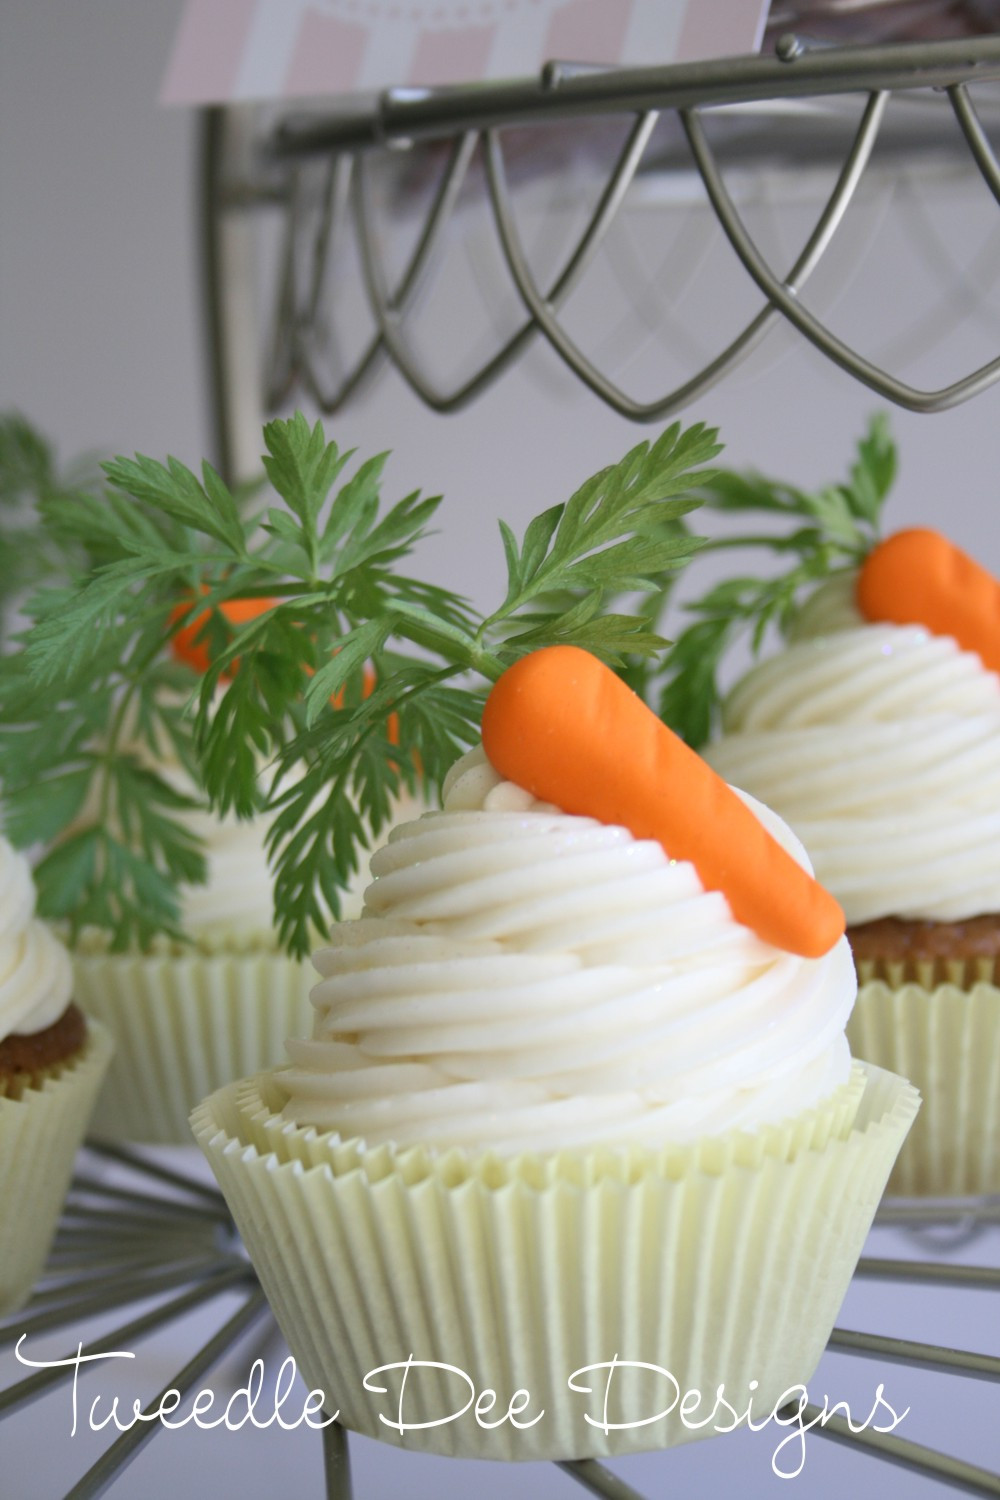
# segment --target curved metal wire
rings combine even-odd
[[[517,359],[540,330],[536,317],[529,317],[474,375],[449,392],[441,391],[423,371],[418,358],[404,339],[401,316],[391,305],[372,227],[372,215],[363,160],[359,158],[355,202],[366,290],[384,342],[404,379],[427,404],[439,412],[459,411],[495,380]],[[655,112],[639,116],[631,129],[593,214],[546,296],[546,302],[557,308],[567,299],[584,274],[613,223],[623,197],[638,168],[657,118]]]
[[[1000,311],[987,300],[987,294],[995,290],[1000,277],[1000,223],[995,224],[974,255],[962,266],[940,234],[935,220],[911,182],[904,180],[897,188],[897,196],[909,225],[908,238],[913,250],[941,290],[940,298],[908,319],[906,327],[883,343],[879,357],[879,363],[898,364],[935,348],[959,325],[974,322],[981,329],[988,328],[992,334],[1000,333]]]
[[[973,41],[787,51],[782,58],[749,58],[663,68],[584,70],[550,64],[539,78],[479,87],[388,91],[373,103],[340,110],[335,117],[287,121],[271,137],[270,154],[284,170],[325,154],[331,165],[315,229],[310,229],[301,190],[290,205],[278,291],[278,316],[271,356],[270,403],[282,404],[299,384],[323,411],[338,411],[389,359],[420,398],[440,413],[459,410],[485,391],[542,335],[573,373],[611,407],[635,421],[654,421],[697,398],[735,368],[778,321],[794,329],[835,365],[897,405],[919,412],[938,412],[979,394],[1000,378],[1000,356],[940,389],[920,389],[850,346],[800,300],[803,285],[821,256],[851,194],[838,184],[839,210],[829,202],[815,235],[787,276],[779,275],[767,262],[735,206],[703,128],[702,111],[731,103],[828,100],[859,92],[881,111],[890,92],[908,101],[934,90],[946,95],[958,134],[995,199],[1000,203],[1000,166],[969,94],[969,85],[1000,76],[1000,39],[987,37]],[[552,286],[540,288],[520,240],[503,159],[501,131],[510,124],[581,120],[612,113],[634,114],[645,131],[664,109],[680,117],[714,216],[766,304],[725,350],[672,390],[645,402],[631,397],[568,333],[559,314],[585,275],[619,212],[643,153],[627,164],[621,157],[590,222]],[[480,146],[484,153],[492,220],[502,264],[528,316],[472,373],[450,387],[432,379],[408,323],[417,288],[444,265],[443,236],[473,155]],[[451,153],[412,254],[395,285],[387,275],[369,183],[367,157],[386,148],[450,139]],[[352,218],[363,289],[375,326],[371,336],[332,381],[322,367],[338,354],[336,330],[326,326],[345,290],[328,284],[333,241],[347,225]],[[311,235],[311,272],[296,270],[297,246]],[[647,285],[643,312],[666,328],[663,307],[652,308]],[[856,140],[857,161],[871,149]],[[447,287],[439,312],[447,318]]]
[[[929,414],[946,410],[985,390],[1000,379],[1000,356],[963,378],[937,390],[922,390],[906,383],[865,358],[830,331],[815,315],[809,312],[790,290],[772,271],[747,230],[726,187],[697,112],[685,110],[680,113],[696,163],[718,219],[745,269],[767,298],[804,337],[832,361],[874,391],[906,409]]]
[[[993,1497],[1000,1496],[1000,1475],[936,1451],[893,1433],[881,1433],[871,1429],[858,1433],[844,1417],[827,1414],[813,1405],[806,1405],[802,1412],[802,1423],[816,1422],[811,1431],[924,1477],[939,1480],[950,1489],[977,1496]]]
[[[385,335],[376,318],[376,330],[354,362],[333,387],[324,386],[306,339],[316,330],[318,311],[337,226],[348,217],[353,179],[360,168],[353,157],[337,155],[331,167],[316,238],[311,280],[303,313],[295,313],[287,331],[303,386],[317,406],[326,413],[338,410],[374,374],[387,350]],[[477,145],[475,135],[462,135],[454,141],[421,231],[395,288],[389,291],[382,281],[386,306],[393,318],[402,320],[417,294],[458,199]],[[285,253],[285,266],[294,265],[293,231],[291,227]],[[274,404],[279,404],[290,394],[291,384],[286,384]]]
[[[976,110],[964,84],[956,84],[947,90],[952,107],[980,173],[996,200],[1000,203],[1000,165],[986,135]]]
[[[498,131],[488,132],[489,185],[499,237],[510,273],[532,316],[553,347],[586,385],[619,413],[637,421],[654,421],[674,412],[703,393],[753,350],[764,334],[778,309],[767,304],[724,350],[691,379],[649,403],[634,400],[600,372],[558,322],[554,305],[540,293],[525,257],[510,204]],[[830,243],[863,174],[876,139],[889,95],[871,95],[833,191],[803,249],[782,286],[792,296],[804,285]]]

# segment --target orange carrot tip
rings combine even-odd
[[[978,654],[989,671],[1000,672],[1000,581],[935,529],[914,528],[894,533],[874,547],[860,569],[856,589],[856,601],[863,618],[873,623],[920,624],[936,635],[950,636],[964,649]]]
[[[482,723],[483,748],[500,775],[564,811],[628,829],[637,838],[658,840],[671,858],[692,862],[705,888],[725,894],[735,918],[771,945],[805,957],[817,958],[831,949],[845,931],[844,913],[831,895],[776,841],[742,799],[609,668],[587,651],[569,645],[540,649],[514,663],[496,682],[486,702]]]
[[[201,612],[171,636],[171,649],[175,657],[202,675],[208,672],[211,662],[208,644],[202,633],[209,614],[207,610]],[[272,598],[253,598],[225,600],[219,607],[220,612],[230,625],[239,625],[251,621],[272,608],[278,601]],[[189,604],[179,604],[172,610],[169,618],[171,625],[188,612]],[[231,676],[236,667],[235,661],[224,676]]]

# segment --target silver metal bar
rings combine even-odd
[[[278,280],[279,289],[269,356],[266,360],[267,375],[264,393],[264,402],[267,409],[272,411],[283,405],[290,395],[301,372],[297,362],[298,339],[295,300],[295,255],[302,219],[302,171],[297,169],[293,171],[288,197]],[[309,314],[310,325],[315,321],[315,308]]]
[[[576,1461],[558,1462],[556,1466],[583,1488],[593,1494],[609,1500],[644,1500],[638,1492],[595,1460],[578,1460]]]
[[[179,1259],[212,1255],[218,1258],[230,1254],[239,1243],[236,1237],[210,1227],[199,1233],[197,1226],[180,1225],[176,1230],[153,1226],[145,1236],[117,1234],[110,1244],[106,1237],[102,1245],[99,1235],[89,1233],[57,1240],[45,1266],[45,1278],[66,1277],[68,1264],[87,1265],[98,1255],[107,1263],[132,1263],[138,1260],[158,1261],[164,1264],[173,1264]]]
[[[175,1219],[178,1215],[183,1218],[231,1223],[231,1217],[225,1207],[215,1204],[185,1203],[118,1186],[87,1177],[78,1175],[73,1178],[70,1188],[71,1195],[80,1194],[115,1200],[145,1211],[157,1218]]]
[[[883,1201],[875,1215],[875,1226],[920,1225],[975,1228],[1000,1223],[1000,1197],[977,1199],[955,1199],[943,1200],[899,1199]]]
[[[324,275],[336,226],[348,216],[352,159],[349,155],[336,154],[329,164],[319,211],[319,228],[313,247],[311,271],[305,311],[308,322],[312,325],[318,312]]]
[[[498,235],[510,274],[535,323],[574,373],[612,408],[635,421],[654,421],[675,412],[715,384],[758,345],[777,310],[771,301],[714,360],[688,381],[649,403],[634,400],[603,375],[559,324],[551,301],[542,297],[535,282],[522,247],[506,189],[500,134],[491,131],[488,137],[488,178]],[[869,99],[834,189],[798,259],[782,285],[790,296],[800,289],[815,268],[829,244],[860,181],[878,135],[888,96],[876,95]]]
[[[204,1281],[173,1299],[103,1335],[106,1344],[130,1347],[131,1342],[137,1341],[223,1292],[254,1280],[252,1269],[248,1266],[228,1269]],[[36,1398],[49,1388],[73,1377],[76,1354],[72,1351],[63,1357],[66,1362],[57,1367],[50,1366],[0,1392],[0,1416]]]
[[[167,1167],[152,1159],[143,1156],[133,1149],[108,1141],[88,1139],[86,1149],[95,1154],[116,1161],[142,1174],[177,1187],[187,1192],[216,1204],[226,1202],[219,1189]]]
[[[745,269],[764,294],[805,338],[836,364],[882,396],[907,409],[928,414],[946,410],[987,389],[1000,378],[1000,356],[960,380],[938,390],[924,391],[905,383],[875,365],[840,340],[798,301],[796,295],[781,283],[768,266],[745,227],[728,192],[696,111],[682,111],[682,118],[693,153],[716,215]]]
[[[159,1410],[167,1393],[176,1389],[183,1396],[190,1388],[239,1338],[245,1330],[268,1306],[260,1287],[255,1287],[238,1310],[153,1399],[144,1409],[144,1415],[148,1418]],[[156,1430],[155,1419],[137,1422],[120,1436],[67,1494],[66,1500],[97,1500],[153,1436]]]
[[[211,1256],[219,1258],[228,1252],[228,1246],[218,1244],[213,1236],[152,1231],[147,1233],[124,1236],[119,1231],[112,1246],[95,1234],[57,1242],[46,1264],[46,1275],[59,1277],[67,1275],[67,1264],[85,1265],[95,1263],[128,1265],[144,1259],[172,1266],[179,1260]]]
[[[1000,1268],[938,1262],[925,1262],[897,1259],[883,1259],[864,1257],[857,1264],[855,1275],[867,1279],[926,1282],[955,1286],[967,1286],[1000,1289]]]
[[[0,1346],[14,1342],[22,1335],[40,1333],[112,1308],[174,1290],[178,1285],[197,1280],[217,1278],[229,1267],[241,1270],[244,1275],[249,1275],[247,1263],[237,1262],[235,1266],[231,1259],[221,1260],[217,1257],[193,1264],[189,1263],[158,1275],[133,1279],[120,1276],[106,1281],[100,1291],[89,1291],[74,1301],[71,1307],[64,1305],[26,1318],[22,1316],[0,1328]]]
[[[1000,1475],[890,1433],[879,1433],[871,1429],[855,1432],[846,1419],[839,1416],[828,1416],[822,1421],[822,1409],[807,1404],[802,1413],[803,1424],[817,1421],[810,1431],[928,1478],[939,1480],[953,1490],[978,1496],[993,1497],[1000,1496]]]
[[[122,1212],[88,1206],[72,1200],[65,1205],[66,1230],[71,1230],[75,1227],[85,1231],[89,1226],[100,1226],[106,1233],[112,1231],[125,1237],[146,1237],[152,1232],[160,1232],[163,1228],[163,1217]],[[215,1222],[226,1223],[225,1217],[216,1213]]]
[[[108,1236],[101,1233],[98,1220],[86,1220],[78,1224],[69,1222],[59,1229],[55,1242],[56,1248],[84,1249],[89,1246],[108,1246]],[[136,1224],[126,1231],[118,1225],[115,1237],[117,1243],[123,1247],[132,1242],[149,1238],[148,1230],[143,1226]]]
[[[223,186],[226,176],[243,176],[242,161],[250,150],[250,137],[245,107],[226,105],[203,109],[199,178],[200,290],[211,426],[217,451],[213,457],[224,480],[231,486],[255,477],[259,473],[261,389],[256,314],[255,232],[248,215],[233,205]]]
[[[322,1428],[323,1456],[326,1500],[353,1500],[353,1489],[347,1432],[338,1421]]]
[[[307,155],[339,150],[358,152],[395,143],[439,138],[458,132],[616,112],[638,112],[918,88],[939,89],[1000,76],[1000,38],[984,37],[969,41],[946,41],[867,47],[838,47],[807,52],[791,60],[754,56],[658,67],[605,69],[583,72],[542,72],[538,77],[495,84],[446,88],[396,88],[383,93],[375,103],[331,115],[287,120],[277,130],[270,147],[279,156]]]
[[[848,1353],[861,1357],[917,1366],[923,1369],[993,1381],[1000,1381],[1000,1357],[951,1349],[943,1346],[838,1328],[834,1328],[826,1345],[830,1351]]]
[[[93,1250],[83,1253],[71,1248],[50,1254],[43,1275],[44,1282],[57,1281],[61,1284],[101,1274],[106,1269],[113,1269],[120,1265],[128,1266],[157,1265],[175,1261],[173,1240],[166,1249],[156,1246],[143,1253],[137,1253],[133,1248],[126,1251],[107,1246],[101,1247],[95,1242]],[[199,1257],[204,1254],[205,1245],[200,1241],[195,1248]]]
[[[204,1259],[206,1249],[203,1244],[188,1258],[157,1255],[138,1256],[133,1254],[126,1257],[109,1255],[100,1261],[96,1258],[76,1270],[72,1278],[63,1276],[52,1285],[42,1285],[41,1289],[35,1291],[22,1312],[22,1317],[48,1307],[64,1308],[66,1322],[73,1316],[77,1297],[81,1291],[120,1278],[123,1269],[133,1274],[128,1279],[132,1281],[146,1273],[158,1270],[169,1260],[172,1272],[176,1272],[175,1285],[187,1280],[187,1270],[193,1268],[195,1272]],[[236,1257],[215,1257],[213,1264],[239,1264]]]

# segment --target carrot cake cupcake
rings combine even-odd
[[[313,1038],[289,1043],[290,1065],[222,1089],[191,1117],[303,1375],[350,1429],[428,1452],[508,1459],[571,1459],[664,1446],[767,1415],[817,1364],[898,1149],[919,1102],[904,1080],[852,1062],[844,1032],[857,985],[838,907],[813,881],[801,846],[771,812],[728,788],[606,668],[576,648],[552,648],[522,659],[494,686],[483,721],[484,747],[459,761],[445,787],[443,809],[397,828],[373,858],[362,918],[338,924],[318,954]],[[684,1418],[672,1384],[733,1403],[700,1427]]]
[[[27,861],[0,835],[0,1204],[0,1316],[14,1311],[26,1300],[44,1265],[79,1145],[112,1050],[104,1028],[87,1021],[72,999],[73,987],[69,956],[49,928],[34,917],[34,891]]]
[[[819,878],[843,904],[862,989],[847,1031],[855,1054],[910,1077],[923,1093],[924,1107],[891,1178],[892,1190],[918,1194],[963,1195],[1000,1192],[1000,766],[1000,586],[934,531],[898,532],[875,546],[859,566],[823,583],[793,619],[786,646],[748,672],[724,703],[722,736],[704,752],[719,774],[772,805],[803,839]]]

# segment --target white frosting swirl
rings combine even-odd
[[[798,623],[798,640],[745,675],[725,703],[724,736],[704,753],[719,774],[774,807],[789,822],[809,850],[818,878],[837,897],[852,925],[888,915],[950,921],[1000,909],[1000,679],[974,654],[922,627],[866,624],[845,599],[854,578],[823,587]],[[809,638],[809,627],[824,632]]]
[[[277,812],[262,813],[250,819],[241,819],[231,812],[221,816],[206,806],[205,795],[164,734],[155,744],[139,737],[135,723],[131,722],[122,749],[132,754],[141,766],[162,778],[173,791],[199,805],[171,814],[201,841],[206,864],[206,882],[180,887],[179,930],[209,949],[237,942],[274,943],[273,882],[265,841]],[[340,898],[343,917],[359,916],[368,879],[363,862]],[[393,807],[393,821],[418,816],[426,804],[403,791]],[[94,818],[99,790],[94,786],[77,820],[66,832]],[[84,942],[98,944],[97,935],[87,932]]]
[[[22,1035],[38,1032],[53,1024],[63,1013],[70,1002],[72,987],[71,965],[65,948],[45,924],[34,918],[35,892],[27,860],[0,834],[0,1040],[12,1034]]]
[[[287,1043],[292,1065],[279,1075],[290,1096],[286,1117],[367,1140],[514,1151],[621,1142],[652,1145],[687,1140],[790,1116],[824,1098],[849,1076],[850,1062],[843,1030],[857,989],[845,941],[819,961],[776,951],[734,920],[724,895],[705,891],[692,865],[670,859],[658,842],[637,840],[625,829],[562,813],[500,779],[481,753],[472,752],[446,782],[445,809],[398,828],[370,861],[374,877],[361,920],[340,924],[313,960],[322,978],[312,992],[316,1021],[313,1040]],[[789,836],[764,809],[755,809],[786,844]]]
[[[205,809],[181,814],[184,823],[203,840],[207,871],[206,884],[181,888],[181,930],[198,939],[211,932],[223,931],[235,934],[269,934],[273,928],[273,877],[268,862],[265,840],[276,813],[263,814],[251,820],[239,820],[229,813],[222,818]],[[341,894],[341,916],[348,919],[360,915],[368,877],[363,858],[357,871]],[[393,805],[393,821],[418,816],[426,804],[403,792]]]

